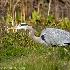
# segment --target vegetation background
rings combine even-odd
[[[70,0],[0,0],[0,70],[70,70],[70,46],[62,47],[55,46],[54,50],[53,52],[53,48],[49,46],[41,45],[43,44],[33,42],[30,38],[28,34],[29,33],[28,29],[26,32],[23,30],[8,30],[9,27],[17,25],[23,22],[25,22],[33,26],[36,30],[36,36],[39,36],[41,32],[41,30],[47,27],[53,27],[63,29],[67,31],[70,31],[70,8]]]

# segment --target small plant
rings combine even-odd
[[[64,25],[67,27],[65,28],[70,28],[70,22],[68,18],[66,17],[64,20]]]
[[[35,21],[40,19],[39,16],[38,12],[34,10],[32,13],[32,18],[34,22],[37,22]]]
[[[51,14],[50,14],[47,19],[47,23],[53,25],[55,22],[54,16]]]
[[[65,29],[70,28],[70,22],[68,18],[67,17],[65,18],[60,20],[60,21],[57,27],[59,27]]]

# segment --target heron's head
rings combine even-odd
[[[22,23],[14,27],[8,28],[11,29],[24,29],[25,30],[29,28],[27,27],[31,27],[29,25],[25,23]]]
[[[25,29],[26,30],[29,25],[25,23],[22,23],[18,25],[17,24],[16,29]]]

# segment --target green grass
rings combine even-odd
[[[11,57],[6,59],[4,58],[6,60],[2,61],[1,60],[0,66],[2,69],[3,70],[3,69],[6,70],[11,70],[9,69],[16,70],[69,70],[70,68],[70,62],[67,58],[65,54],[63,57],[65,58],[60,58],[62,57],[58,56],[62,54],[60,54],[58,55],[58,51],[56,49],[60,49],[58,48],[57,47],[54,52],[53,53],[52,48],[46,49],[44,45],[44,48],[41,46],[43,49],[43,50],[40,49],[41,52],[42,50],[41,55],[40,52],[37,52],[38,50],[31,53],[28,53],[30,54],[23,56],[25,55],[20,56],[16,56],[15,58],[15,56],[11,56]],[[50,52],[47,51],[48,49],[49,51]],[[8,57],[10,56],[5,56]],[[4,69],[5,68],[7,69]]]

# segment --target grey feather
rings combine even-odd
[[[42,29],[41,36],[44,35],[45,38],[44,38],[47,43],[54,45],[56,44],[60,46],[65,46],[70,43],[70,32],[68,32],[64,30],[53,28],[47,28],[43,30]]]

